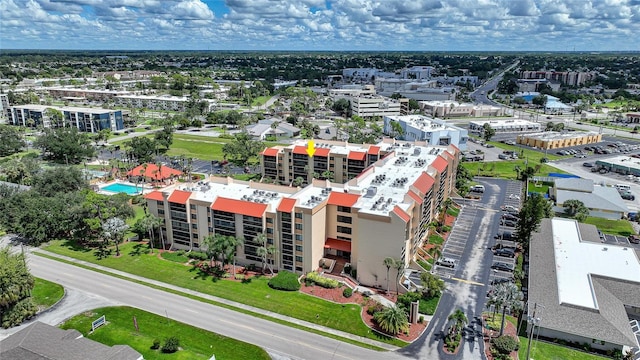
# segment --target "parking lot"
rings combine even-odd
[[[460,213],[458,218],[446,242],[442,251],[442,257],[453,260],[457,266],[459,264],[468,241],[469,235],[478,212],[478,209],[474,207],[464,207]],[[456,269],[444,266],[435,265],[435,271],[441,278],[451,278],[455,273]]]

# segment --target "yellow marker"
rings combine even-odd
[[[308,144],[306,151],[308,153],[309,157],[313,157],[314,154],[316,150],[315,151],[314,142],[313,140],[309,140],[307,146]]]

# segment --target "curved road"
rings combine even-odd
[[[320,360],[335,359],[401,359],[400,355],[392,352],[378,352],[262,319],[152,288],[111,276],[42,257],[29,255],[29,266],[34,276],[58,283],[69,289],[82,291],[120,304],[134,307],[144,310],[201,328],[260,346],[267,350],[272,357],[279,359],[316,359]]]

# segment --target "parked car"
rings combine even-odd
[[[491,281],[491,285],[495,285],[503,283],[509,283],[513,282],[513,279],[509,278],[496,278]]]
[[[620,194],[623,199],[626,200],[634,201],[635,200],[635,196],[631,193],[629,192],[625,192]]]
[[[628,241],[631,243],[636,244],[640,244],[640,235],[631,235],[628,237]]]
[[[500,154],[499,153],[498,158],[503,160],[507,160],[511,157],[505,154]]]
[[[508,220],[502,219],[500,225],[501,225],[509,227],[516,227],[516,222],[512,220]]]
[[[514,146],[516,145],[515,141],[511,140],[507,141],[506,140],[505,144]]]
[[[595,164],[590,162],[584,162],[582,165],[585,167],[591,168],[595,166]]]
[[[445,267],[454,268],[455,266],[455,260],[448,258],[444,257],[440,257],[436,262],[436,265]]]
[[[513,233],[509,231],[505,231],[495,235],[494,238],[498,239],[507,240],[512,240],[513,238]]]
[[[475,185],[471,187],[470,190],[472,192],[484,193],[485,189],[486,188],[482,185]]]
[[[510,272],[513,272],[514,270],[514,265],[512,264],[501,262],[494,262],[491,267],[492,269]]]
[[[513,249],[507,248],[500,248],[502,249],[497,249],[494,253],[494,255],[498,256],[507,257],[513,258],[515,256],[515,252]]]
[[[512,211],[519,212],[519,209],[517,207],[510,205],[505,205],[501,207],[501,210],[506,211]]]
[[[509,213],[506,213],[501,216],[502,219],[507,220],[518,221],[518,217],[513,215]]]

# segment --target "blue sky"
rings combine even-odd
[[[640,0],[109,0],[0,0],[0,49],[97,49],[134,50],[138,49],[167,50],[294,50],[483,51],[640,51]]]

